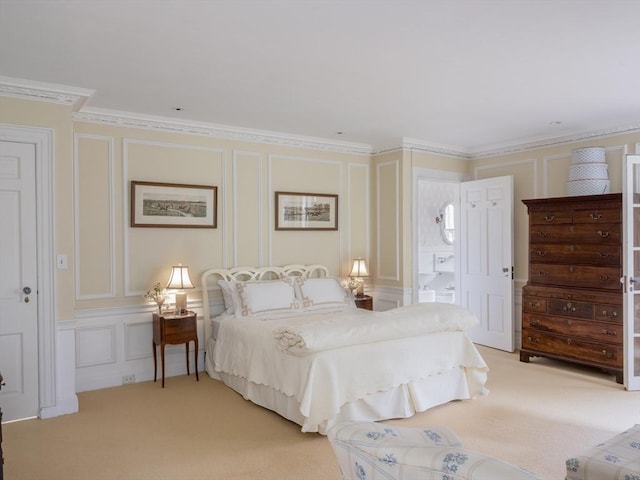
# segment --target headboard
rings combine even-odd
[[[253,280],[271,280],[291,276],[299,276],[305,278],[324,277],[328,276],[328,270],[325,266],[316,264],[312,265],[301,265],[293,264],[280,267],[234,267],[230,269],[209,269],[202,274],[201,279],[203,302],[205,343],[212,335],[211,317],[221,313],[224,309],[221,290],[218,284],[218,280],[225,280],[229,281],[236,280],[242,281]]]

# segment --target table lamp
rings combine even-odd
[[[368,277],[369,275],[366,265],[365,260],[361,258],[357,258],[353,260],[353,265],[351,273],[349,275],[356,289],[356,297],[363,297],[364,295],[363,288],[364,290],[364,282],[363,277]]]
[[[181,314],[187,312],[187,294],[182,290],[187,289],[194,288],[189,276],[188,267],[180,264],[176,266],[172,266],[172,268],[169,280],[166,286],[167,289],[176,290],[175,299],[175,308],[176,314]]]

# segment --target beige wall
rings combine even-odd
[[[181,263],[189,266],[196,290],[189,292],[189,301],[197,304],[200,298],[200,275],[205,269],[247,265],[279,265],[291,263],[321,263],[328,266],[332,275],[347,276],[351,256],[368,256],[370,252],[369,235],[370,221],[369,156],[256,143],[224,140],[209,137],[72,121],[71,108],[50,103],[1,97],[0,123],[53,128],[55,144],[55,253],[69,255],[69,270],[56,270],[56,319],[70,320],[82,310],[144,306],[143,293],[156,282],[166,282],[171,264]],[[133,228],[129,226],[129,188],[131,180],[217,186],[218,214],[217,229],[161,228]],[[339,198],[338,231],[316,232],[274,231],[274,191],[284,191],[337,194]]]

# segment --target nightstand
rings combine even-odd
[[[367,295],[363,295],[365,296],[359,297],[355,296],[354,299],[357,307],[360,308],[369,310],[373,310],[373,301],[372,296]]]
[[[185,343],[186,357],[187,375],[190,375],[189,366],[189,345],[190,341],[194,341],[195,346],[194,357],[196,380],[199,381],[197,364],[198,348],[197,325],[197,313],[190,311],[183,314],[177,314],[174,312],[167,312],[161,315],[153,313],[153,343],[154,365],[154,382],[156,381],[157,373],[157,359],[156,348],[159,344],[161,348],[162,378],[162,388],[164,388],[165,372],[165,344],[171,344],[173,345]]]

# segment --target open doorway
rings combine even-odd
[[[414,274],[413,303],[435,302],[450,303],[458,303],[459,279],[457,273],[458,260],[457,255],[458,246],[456,228],[459,222],[458,216],[459,212],[460,184],[464,179],[461,174],[423,169],[414,169]]]

